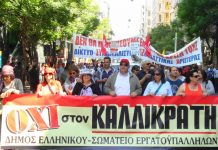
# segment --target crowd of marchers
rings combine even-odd
[[[129,96],[133,97],[140,96],[160,96],[164,97],[169,96],[187,96],[191,95],[200,96],[214,95],[218,90],[218,67],[213,67],[213,65],[207,66],[206,68],[196,65],[186,66],[178,69],[176,66],[170,67],[163,66],[147,61],[142,62],[140,66],[134,65],[132,67],[128,59],[121,59],[118,68],[115,69],[111,64],[111,57],[104,57],[103,61],[100,63],[94,59],[91,64],[76,64],[72,62],[66,64],[59,62],[56,67],[50,64],[42,64],[39,69],[35,64],[28,69],[28,82],[30,86],[31,93],[34,93],[40,96],[59,94],[63,96],[66,95],[91,96],[107,95],[116,96]],[[25,93],[23,85],[17,72],[16,66],[10,65],[4,65],[1,72],[0,89],[0,95],[2,99],[13,94],[20,94]]]

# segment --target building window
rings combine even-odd
[[[169,13],[166,13],[166,18],[165,16],[166,21],[169,21]]]
[[[150,9],[148,12],[148,16],[150,16]]]
[[[161,11],[161,3],[159,3],[159,11]]]
[[[150,19],[148,19],[148,25],[150,25]]]
[[[159,15],[159,22],[163,21],[161,19],[161,15]]]
[[[165,3],[165,8],[166,10],[170,10],[171,4],[168,2]]]

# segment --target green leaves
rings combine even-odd
[[[218,1],[216,0],[182,0],[180,4],[179,3],[178,14],[178,18],[181,23],[181,27],[184,29],[186,36],[187,40],[191,40],[194,38],[199,36],[205,41],[206,41],[208,47],[211,51],[212,54],[214,54],[214,50],[218,49],[218,44],[214,44],[218,42]],[[218,50],[217,52],[217,57],[218,55]]]
[[[175,29],[174,29],[169,25],[165,25],[161,24],[155,28],[154,27],[150,33],[149,33],[151,37],[151,45],[157,50],[161,53],[164,50],[173,52],[174,50],[174,43],[175,33]],[[184,45],[184,43],[182,39],[182,35],[180,34],[178,34],[178,43],[177,50],[183,47]],[[174,21],[174,24],[172,26],[176,28],[176,25]]]
[[[193,38],[197,36],[205,36],[202,34],[206,34],[204,32],[208,26],[215,23],[218,19],[218,1],[216,0],[182,0],[180,4],[179,3],[178,13],[178,17],[181,23],[185,26],[185,30],[190,38]]]
[[[7,26],[9,30],[13,30],[18,31],[22,34],[26,34],[27,38],[28,36],[30,41],[32,36],[36,40],[40,40],[45,42],[49,42],[54,41],[57,39],[63,39],[72,36],[73,32],[77,32],[78,33],[87,35],[94,30],[95,30],[99,23],[97,16],[98,12],[98,8],[96,4],[91,0],[0,0],[0,22]],[[21,31],[25,29],[25,32]]]

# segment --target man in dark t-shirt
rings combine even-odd
[[[179,78],[179,73],[178,68],[174,67],[171,67],[170,70],[170,75],[167,79],[168,82],[170,83],[173,94],[174,95],[176,95],[176,91],[177,93],[179,86],[184,82],[180,79]]]

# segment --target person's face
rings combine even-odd
[[[72,70],[70,71],[69,72],[69,77],[76,77],[78,74],[77,75],[76,71]]]
[[[128,72],[128,69],[129,65],[125,63],[121,63],[123,64],[120,64],[120,73],[124,74]]]
[[[194,72],[192,76],[190,77],[190,81],[194,83],[198,83],[199,76],[198,72]]]
[[[201,71],[198,71],[199,79],[202,79],[203,77]]]
[[[155,71],[154,75],[154,79],[157,83],[158,82],[161,80],[161,76],[160,72],[156,71]]]
[[[110,66],[110,60],[108,59],[104,59],[104,60],[103,64],[104,68],[109,68]]]
[[[97,61],[94,61],[93,64],[94,65],[96,66],[98,63]]]
[[[85,82],[91,82],[91,78],[90,75],[86,74],[85,74],[82,76],[83,82],[87,83]]]
[[[12,80],[10,75],[3,75],[3,78],[4,82],[9,83],[12,81]]]
[[[152,63],[148,62],[144,64],[143,69],[149,70],[151,65],[151,64]]]
[[[52,72],[48,72],[44,74],[46,81],[49,82],[52,78],[53,80],[53,76],[54,74]]]
[[[137,69],[133,70],[133,72],[136,76],[137,74],[140,70],[139,68],[135,68]]]
[[[178,69],[174,67],[172,67],[171,70],[171,74],[173,77],[177,77],[179,74]]]

